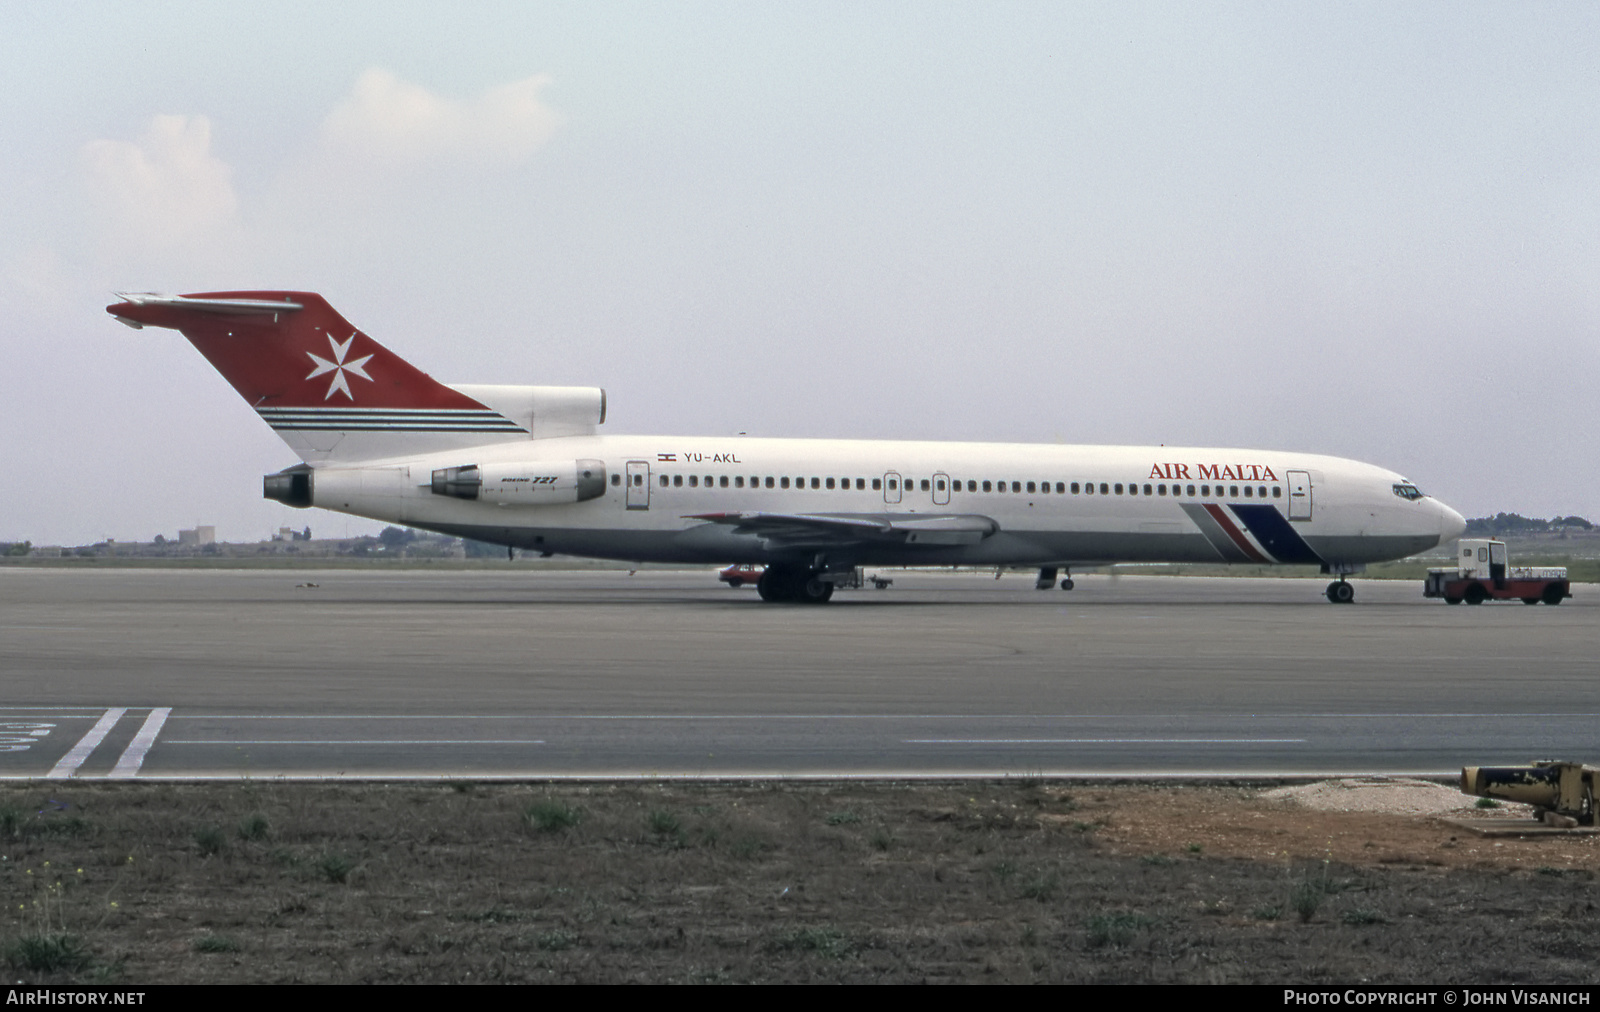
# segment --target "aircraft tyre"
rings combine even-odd
[[[1487,593],[1481,585],[1474,584],[1466,589],[1464,596],[1465,602],[1469,605],[1481,605],[1487,597]]]
[[[1060,584],[1060,589],[1064,591],[1069,591],[1073,590],[1075,585],[1073,580],[1070,578],[1064,578]]]
[[[1337,604],[1348,604],[1353,603],[1355,595],[1353,586],[1346,581],[1340,580],[1329,584],[1326,590],[1325,595],[1330,602]]]
[[[823,580],[819,576],[807,573],[798,582],[798,593],[795,598],[804,603],[819,604],[826,603],[834,593],[834,586],[832,582]]]
[[[781,567],[768,566],[758,581],[757,588],[760,598],[766,602],[777,602],[793,600],[792,583],[789,571]]]

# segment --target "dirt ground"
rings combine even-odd
[[[970,783],[286,785],[53,784],[0,789],[0,949],[16,981],[138,983],[219,982],[929,982],[1592,983],[1600,944],[1596,836],[1488,837],[1442,820],[1441,814],[1532,826],[1522,812],[1475,810],[1471,800],[1438,785],[1350,784],[1270,790],[1278,785],[1146,785],[1024,781]]]

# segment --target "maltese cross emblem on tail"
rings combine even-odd
[[[354,334],[340,345],[329,333],[328,337],[333,355],[332,362],[313,353],[306,352],[317,366],[305,379],[312,379],[331,372],[333,376],[324,400],[329,400],[335,392],[342,392],[350,401],[354,399],[346,376],[347,372],[372,383],[372,379],[365,371],[363,366],[375,356],[370,354],[348,362],[344,361],[354,340]]]

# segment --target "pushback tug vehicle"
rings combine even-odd
[[[1425,580],[1424,597],[1443,598],[1446,603],[1478,605],[1487,600],[1520,600],[1527,605],[1558,605],[1571,595],[1567,569],[1563,567],[1508,567],[1507,545],[1503,542],[1491,539],[1463,539],[1458,542],[1457,566],[1429,569]]]

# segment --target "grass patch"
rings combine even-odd
[[[1021,885],[1020,894],[1023,898],[1031,899],[1041,902],[1047,902],[1055,898],[1059,885],[1059,879],[1055,872],[1042,872],[1029,878]]]
[[[194,942],[193,947],[196,952],[208,954],[235,953],[241,950],[241,945],[237,940],[228,935],[208,934],[198,937]]]
[[[555,952],[566,950],[578,944],[578,936],[571,932],[558,929],[542,933],[535,937],[535,943],[538,948],[544,951]]]
[[[846,810],[829,813],[825,820],[827,825],[833,826],[858,823],[861,821],[859,815],[853,811]]]
[[[1344,924],[1355,926],[1362,926],[1386,923],[1386,918],[1378,911],[1363,908],[1345,911],[1341,918]]]
[[[7,959],[14,968],[30,972],[47,973],[82,970],[89,965],[90,955],[86,946],[74,935],[64,932],[27,934],[16,939],[6,950]]]
[[[1475,807],[1479,809],[1497,809],[1502,807],[1501,803],[1493,798],[1485,797],[1479,797],[1475,803]]]
[[[259,842],[267,839],[270,831],[270,823],[264,814],[257,812],[244,817],[238,824],[237,831],[240,838],[248,841]]]
[[[0,807],[0,836],[10,839],[16,839],[22,836],[30,813],[25,809],[15,806]]]
[[[832,958],[843,958],[851,953],[853,947],[847,936],[839,930],[829,927],[808,927],[795,930],[783,936],[778,944],[781,949],[805,951]]]
[[[329,852],[322,857],[318,863],[317,868],[330,883],[339,884],[346,884],[354,868],[354,862],[346,855],[336,852]]]
[[[1086,921],[1086,941],[1090,948],[1120,947],[1129,943],[1139,932],[1152,923],[1152,919],[1146,916],[1132,913],[1112,913],[1092,916]]]
[[[214,826],[205,826],[195,831],[193,837],[195,844],[201,855],[206,856],[220,855],[226,848],[226,838],[221,828]]]
[[[581,818],[581,811],[572,805],[552,799],[543,799],[532,804],[524,813],[524,821],[531,827],[542,832],[556,832],[574,827],[578,824]]]

